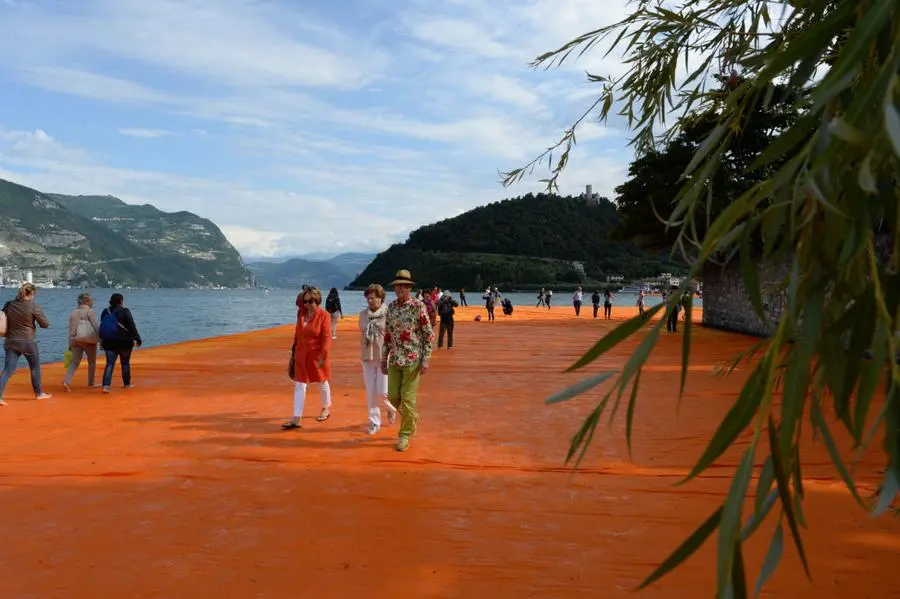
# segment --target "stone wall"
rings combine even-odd
[[[703,292],[703,326],[763,337],[770,335],[773,331],[767,328],[755,311],[743,284],[739,259],[736,258],[724,266],[710,263],[705,266],[702,274]],[[788,263],[772,264],[763,263],[756,266],[762,290],[763,308],[772,325],[777,324],[783,309],[786,296],[784,292],[776,292],[775,288],[785,275],[788,269]]]

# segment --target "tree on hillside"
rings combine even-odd
[[[570,261],[582,262],[586,272],[599,279],[602,274],[618,274],[634,278],[666,272],[683,272],[686,265],[670,258],[663,252],[647,252],[629,240],[613,240],[613,232],[620,222],[614,203],[602,198],[597,202],[588,202],[582,197],[529,194],[478,207],[458,216],[420,227],[411,233],[406,242],[394,245],[378,255],[350,285],[362,288],[373,282],[385,280],[393,275],[400,264],[414,272],[420,283],[445,287],[471,287],[477,273],[488,283],[509,287],[581,282],[579,274],[571,272]]]
[[[666,223],[675,206],[681,177],[696,152],[721,119],[729,87],[736,83],[731,77],[715,76],[720,85],[718,101],[705,112],[690,114],[679,123],[679,133],[669,140],[637,156],[628,168],[629,179],[616,188],[616,202],[621,221],[615,237],[625,240],[633,240],[649,250],[671,250],[679,240],[680,227],[667,227]],[[693,254],[711,222],[735,199],[771,174],[772,169],[750,170],[750,165],[778,134],[796,122],[805,106],[797,100],[807,95],[794,98],[784,85],[775,85],[771,102],[765,106],[759,101],[739,135],[732,138],[715,173],[706,184],[708,205],[702,213],[694,212],[689,229],[690,235],[681,238],[690,241],[690,246],[682,248],[689,256]]]
[[[750,427],[752,434],[722,506],[643,583],[645,587],[676,567],[718,530],[717,597],[747,596],[742,545],[769,514],[777,520],[776,533],[756,585],[759,590],[781,557],[784,528],[809,572],[799,528],[803,498],[800,440],[802,430],[826,443],[836,469],[856,500],[879,515],[888,509],[900,488],[900,342],[896,335],[900,305],[900,245],[897,240],[900,211],[900,4],[895,0],[685,0],[676,8],[661,0],[639,0],[633,13],[617,24],[591,31],[536,59],[534,66],[552,67],[609,39],[613,48],[623,48],[628,72],[615,79],[589,75],[602,88],[595,102],[556,145],[525,167],[505,174],[505,184],[516,182],[546,160],[550,168],[548,188],[553,190],[573,147],[577,125],[593,115],[605,120],[616,106],[634,132],[632,142],[640,156],[685,132],[685,121],[677,122],[659,139],[653,132],[671,112],[684,115],[719,108],[719,120],[693,152],[667,219],[682,243],[691,236],[690,221],[710,208],[708,192],[733,141],[747,131],[756,105],[770,106],[775,84],[782,84],[802,102],[802,89],[810,94],[798,120],[766,142],[741,174],[758,180],[724,207],[701,236],[690,274],[697,276],[711,255],[724,252],[738,255],[745,286],[760,317],[765,319],[751,242],[758,237],[762,259],[790,263],[781,287],[788,301],[771,337],[761,343],[742,392],[687,479],[700,475]],[[830,432],[835,425],[845,428],[858,445],[865,447],[880,429],[888,465],[878,498],[870,502],[859,494]],[[604,408],[616,406],[630,389],[628,414],[632,415],[640,373],[659,336],[662,319],[645,334],[608,393],[574,437],[568,458],[584,455]],[[634,318],[600,341],[569,369],[586,366],[641,329],[645,322]],[[744,499],[751,486],[755,452],[762,447],[766,459],[755,485],[756,502],[750,514],[744,512]],[[547,400],[560,402],[610,378],[613,373],[600,374]],[[690,357],[690,323],[685,327],[681,393]],[[711,75],[724,75],[730,82],[724,100]],[[679,293],[649,312],[672,309]],[[677,69],[688,63],[692,71],[679,79]]]

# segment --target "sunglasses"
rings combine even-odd
[[[302,300],[303,305],[304,304],[311,304],[315,303],[315,301],[311,299],[306,299]]]

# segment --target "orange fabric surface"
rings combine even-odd
[[[676,599],[714,596],[715,538],[676,573],[636,595],[632,589],[712,512],[727,490],[740,448],[727,453],[704,477],[681,487],[673,486],[694,462],[738,391],[745,369],[724,380],[708,375],[717,363],[753,343],[752,339],[697,328],[686,397],[676,413],[682,333],[663,334],[644,376],[634,427],[634,462],[629,461],[624,440],[624,408],[607,427],[605,418],[581,471],[571,478],[562,463],[570,438],[600,396],[599,391],[558,406],[543,406],[542,399],[588,373],[558,374],[618,321],[575,319],[570,305],[551,310],[518,308],[512,317],[472,323],[483,308],[459,308],[454,349],[436,351],[419,393],[420,427],[408,453],[393,452],[395,425],[374,438],[365,436],[366,410],[359,365],[356,321],[344,319],[332,348],[333,416],[324,424],[305,417],[303,431],[281,431],[278,424],[291,413],[291,385],[284,372],[293,326],[134,352],[135,389],[105,395],[82,388],[84,372],[77,373],[74,393],[61,393],[62,367],[45,367],[45,384],[57,397],[44,403],[31,400],[26,370],[12,379],[0,420],[0,597],[85,599],[99,597],[157,598],[522,598],[639,597]],[[806,581],[793,547],[786,541],[784,562],[762,596],[798,599],[897,597],[896,565],[900,556],[900,523],[895,518],[869,519],[835,480],[824,447],[810,443],[805,452],[807,544],[814,582]],[[754,581],[773,525],[770,521],[745,551]],[[586,371],[623,365],[636,341],[629,341]],[[876,464],[865,463],[857,473],[870,492],[877,483]],[[616,319],[634,311],[614,307]]]

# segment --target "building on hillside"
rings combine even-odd
[[[585,188],[585,192],[581,195],[587,204],[599,204],[600,197],[598,193],[593,192],[592,185],[588,184]]]

